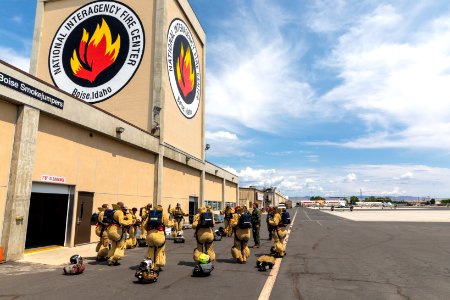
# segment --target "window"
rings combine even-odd
[[[211,205],[212,209],[216,211],[222,209],[222,202],[218,201],[214,201],[206,200],[205,203],[205,205]]]

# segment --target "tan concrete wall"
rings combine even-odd
[[[9,178],[9,173],[11,158],[12,145],[14,140],[15,120],[17,113],[17,107],[9,103],[0,100],[0,242],[3,228],[3,224],[6,200],[6,191]]]
[[[143,25],[145,33],[145,46],[144,55],[140,65],[130,82],[119,92],[115,96],[95,105],[145,130],[150,131],[150,112],[152,108],[152,73],[153,41],[154,37],[153,28],[153,21],[155,6],[155,1],[128,0],[123,2],[132,9],[137,14]],[[41,36],[37,61],[36,72],[37,77],[53,84],[49,71],[48,65],[49,51],[52,41],[59,27],[69,15],[82,6],[93,1],[85,0],[61,0],[45,2],[41,27],[45,29],[40,32]]]
[[[200,178],[201,172],[184,165],[180,164],[168,159],[164,159],[162,194],[162,205],[165,212],[170,203],[173,208],[176,203],[180,203],[182,208],[187,214],[189,207],[189,196],[200,197]]]
[[[50,117],[44,115],[40,117],[35,166],[33,174],[33,181],[39,182],[42,175],[48,175],[65,177],[66,184],[76,186],[77,196],[79,191],[94,192],[94,210],[103,203],[112,204],[122,200],[128,207],[141,207],[148,203],[153,201],[153,197],[155,166],[155,155],[95,133],[91,138],[89,131],[71,125]],[[97,239],[92,232],[92,240]]]
[[[191,119],[187,119],[180,111],[175,101],[171,87],[167,70],[167,63],[165,60],[165,70],[163,78],[163,83],[165,87],[164,120],[164,138],[166,142],[196,157],[201,159],[203,155],[203,129],[204,111],[203,107],[205,86],[205,70],[203,62],[204,52],[204,46],[196,32],[183,11],[177,0],[169,0],[167,3],[167,25],[165,34],[167,34],[168,27],[173,19],[177,18],[181,19],[189,26],[190,30],[194,37],[197,51],[199,55],[201,83],[201,94],[199,107],[195,116]]]
[[[205,193],[204,199],[206,200],[213,201],[218,201],[222,202],[222,178],[217,177],[206,173],[205,178],[205,189],[204,193]]]
[[[255,190],[251,189],[239,189],[239,205],[245,205],[250,208],[252,202],[253,204],[255,197]]]
[[[237,202],[236,200],[237,194],[237,185],[234,183],[226,181],[225,192],[225,201],[228,202]]]

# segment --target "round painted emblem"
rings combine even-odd
[[[131,79],[137,70],[142,59],[145,45],[144,31],[141,21],[133,10],[124,4],[113,1],[97,1],[86,5],[73,12],[63,23],[58,30],[52,42],[49,55],[49,68],[52,79],[59,88],[86,102],[95,103],[103,101],[118,93]]]
[[[167,65],[171,88],[177,105],[185,117],[190,119],[194,117],[198,110],[201,92],[201,82],[199,56],[195,44],[194,39],[187,25],[181,19],[174,19],[169,27],[167,35]]]

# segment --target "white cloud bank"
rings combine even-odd
[[[450,13],[433,19],[419,14],[421,7],[410,5],[407,10],[400,10],[392,5],[379,5],[373,12],[363,16],[340,37],[325,65],[337,71],[342,83],[327,93],[321,100],[321,105],[334,107],[330,112],[356,116],[364,122],[368,129],[367,135],[349,141],[341,142],[320,142],[313,144],[361,148],[431,148],[448,149],[450,145],[450,103],[449,99],[450,89]]]
[[[27,72],[29,71],[30,59],[29,57],[19,53],[13,49],[0,46],[0,59],[22,70]]]
[[[449,195],[450,183],[447,179],[450,175],[450,169],[432,167],[421,165],[349,165],[341,167],[319,168],[303,168],[294,170],[288,169],[255,169],[247,167],[239,171],[231,168],[226,169],[239,176],[240,186],[249,186],[266,187],[275,186],[282,192],[290,196],[311,196],[315,195],[328,196],[347,196],[358,195],[361,189],[364,195],[385,196],[420,196],[445,197]]]

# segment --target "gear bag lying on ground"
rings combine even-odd
[[[291,222],[291,220],[289,212],[285,211],[283,213],[282,211],[281,217],[281,221],[282,225],[287,226],[285,225],[289,225]]]
[[[209,276],[214,269],[214,267],[212,263],[210,262],[206,263],[199,263],[194,267],[193,274],[194,277],[202,277]]]
[[[257,259],[256,266],[257,266],[259,271],[266,271],[268,267],[271,270],[275,263],[275,259],[273,256],[263,255]]]
[[[205,212],[200,214],[200,218],[199,227],[204,228],[209,228],[214,226],[213,217],[212,213],[208,212]]]
[[[251,228],[251,214],[247,213],[242,213],[239,219],[238,226],[239,228],[244,229]]]
[[[148,219],[148,228],[157,229],[163,226],[162,215],[163,217],[163,212],[160,210],[152,210],[149,212]]]

